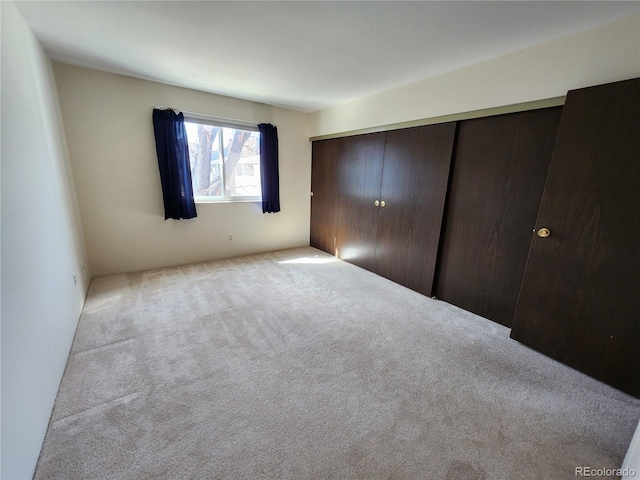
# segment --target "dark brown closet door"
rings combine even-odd
[[[568,92],[561,120],[536,225],[537,229],[547,228],[551,235],[543,239],[534,233],[512,329],[513,338],[553,358],[635,396],[640,396],[640,220],[640,79]]]
[[[342,139],[331,139],[313,142],[312,147],[312,172],[311,185],[313,194],[311,201],[310,245],[335,255],[335,247],[334,243],[336,216],[336,192],[337,176],[336,167],[338,158],[341,154]]]
[[[385,136],[384,132],[343,138],[340,154],[336,167],[337,172],[336,215],[336,253],[339,258],[369,270],[375,270],[375,252],[378,217],[378,210],[374,205],[374,201],[379,198],[381,183]]]
[[[561,107],[463,121],[459,123],[444,224],[441,251],[438,263],[435,293],[438,298],[507,326],[512,323],[530,244],[560,118]]]
[[[456,125],[452,123],[448,123],[391,131],[386,134],[383,175],[380,201],[385,203],[380,206],[376,252],[376,273],[426,295],[431,295],[450,165]]]

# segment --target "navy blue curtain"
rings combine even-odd
[[[257,125],[260,132],[260,159],[261,177],[262,199],[262,207],[263,213],[272,213],[280,211],[279,188],[278,153],[278,146],[277,129],[274,125],[264,123]]]
[[[153,122],[165,211],[165,219],[189,219],[197,216],[193,194],[187,137],[184,122],[184,117],[182,113],[177,113],[170,109],[165,110],[153,109]]]

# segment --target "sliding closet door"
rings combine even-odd
[[[640,191],[640,79],[626,81],[569,92],[563,111],[536,225],[538,235],[533,235],[511,337],[553,358],[635,396],[640,396]]]
[[[561,107],[551,108],[463,121],[459,122],[438,267],[435,293],[438,298],[507,326],[512,323],[530,244],[560,118]]]
[[[392,131],[386,133],[384,161],[380,206],[376,252],[376,273],[426,295],[431,295],[450,165],[456,126],[454,122]]]
[[[385,137],[385,133],[376,133],[342,138],[340,153],[336,167],[337,174],[336,187],[336,240],[335,247],[337,257],[369,270],[375,270],[375,256],[376,238],[379,212],[374,203],[380,193]]]
[[[336,167],[338,158],[341,154],[342,139],[331,139],[313,142],[312,147],[312,173],[311,184],[313,195],[311,201],[310,245],[335,255],[335,247],[334,243],[336,216],[336,192],[337,176]]]

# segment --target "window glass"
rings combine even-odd
[[[205,202],[225,200],[260,200],[261,195],[260,172],[260,135],[258,131],[243,127],[224,126],[188,117],[185,122],[189,146],[190,162],[195,202]]]

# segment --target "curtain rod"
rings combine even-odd
[[[200,118],[204,120],[210,120],[239,125],[243,126],[247,126],[257,128],[257,125],[263,122],[257,122],[233,118],[230,117],[218,116],[197,112],[193,112],[184,110],[180,110],[172,107],[167,107],[159,105],[155,105],[154,108],[164,110],[170,109],[182,113],[186,116],[194,118]]]

